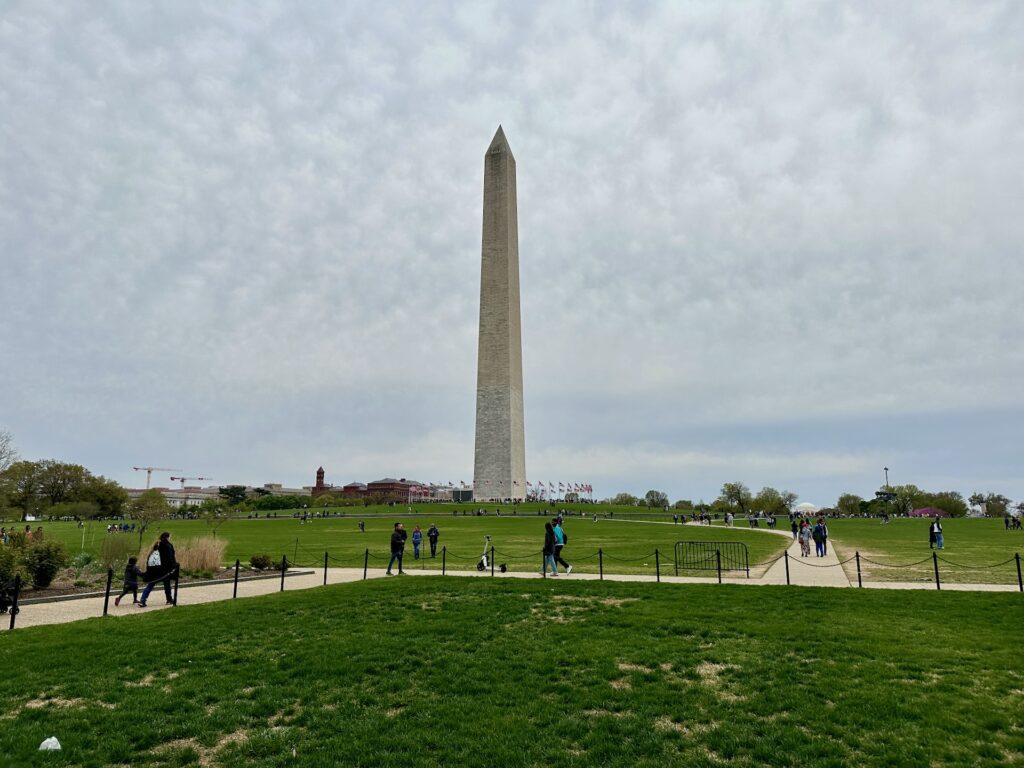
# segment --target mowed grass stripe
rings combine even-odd
[[[429,578],[374,581],[125,618],[115,623],[95,620],[2,635],[0,758],[13,765],[254,765],[259,766],[652,765],[1012,765],[1024,759],[1024,675],[1017,654],[1024,603],[1016,594],[895,593],[797,588],[478,580]],[[66,749],[57,755],[41,755],[35,748],[48,735],[58,735]]]

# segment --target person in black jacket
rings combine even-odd
[[[144,577],[148,583],[143,592],[138,605],[142,608],[146,607],[146,602],[150,594],[158,582],[162,582],[167,605],[173,605],[174,601],[171,589],[171,582],[177,567],[174,548],[169,540],[170,532],[162,532],[156,544],[155,551],[159,557],[159,562],[154,565],[148,565]]]
[[[431,557],[436,557],[436,549],[439,536],[439,530],[433,522],[427,533],[427,537],[430,543]]]
[[[391,538],[391,557],[388,564],[387,571],[387,575],[394,575],[391,568],[397,559],[398,565],[398,573],[404,576],[403,565],[404,548],[407,535],[401,522],[395,522],[394,529]]]
[[[557,565],[555,559],[555,555],[556,539],[552,524],[548,521],[545,525],[545,535],[543,549],[543,568],[541,574],[546,575],[549,564],[552,572],[552,576],[558,576]]]
[[[133,603],[138,603],[138,583],[142,573],[138,566],[136,557],[130,557],[126,566],[124,577],[124,581],[121,593],[115,600],[115,606],[119,606],[121,599],[130,592],[133,594]]]

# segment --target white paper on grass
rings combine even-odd
[[[39,749],[40,751],[55,750],[61,750],[61,744],[55,736],[51,736],[43,741],[40,745]]]

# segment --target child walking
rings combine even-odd
[[[137,564],[137,557],[130,557],[126,566],[124,577],[124,581],[121,593],[115,600],[115,606],[119,605],[121,600],[128,592],[132,592],[133,596],[133,604],[138,603],[138,590],[139,578],[143,575]]]

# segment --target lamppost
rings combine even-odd
[[[887,488],[889,487],[888,474],[889,468],[887,467],[883,467],[883,468],[885,475],[885,487]]]

